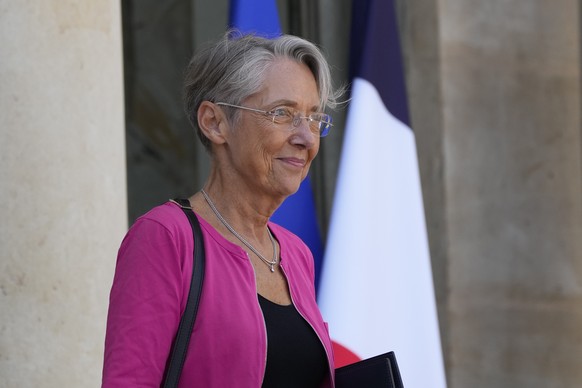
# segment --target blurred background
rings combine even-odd
[[[582,238],[581,4],[579,0],[396,0],[396,6],[404,60],[411,122],[416,138],[444,362],[449,387],[576,387],[582,384]],[[0,2],[0,387],[99,387],[107,306],[117,249],[127,228],[140,214],[172,197],[190,195],[201,187],[209,163],[183,113],[181,101],[182,72],[193,52],[204,43],[221,35],[227,27],[229,0],[93,0],[25,0]],[[352,0],[288,0],[277,2],[283,31],[310,39],[321,47],[331,64],[336,85],[347,84]],[[332,134],[324,139],[311,173],[319,225],[325,242],[341,152],[346,109],[333,112],[335,126]]]

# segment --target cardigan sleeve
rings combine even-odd
[[[170,230],[154,220],[143,218],[137,221],[125,237],[119,250],[114,278],[110,296],[110,302],[107,321],[102,388],[120,387],[160,387],[170,349],[180,320],[184,278],[181,257],[176,241]]]

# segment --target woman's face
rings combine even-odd
[[[305,118],[297,128],[289,124],[274,124],[271,118],[262,114],[240,109],[236,127],[229,132],[227,142],[230,165],[243,180],[254,192],[274,196],[288,196],[297,191],[301,182],[307,175],[312,161],[318,152],[320,139],[319,135],[312,132]],[[278,108],[290,108],[306,116],[319,110],[319,97],[316,82],[313,75],[306,65],[287,59],[277,59],[267,71],[263,88],[257,93],[245,99],[241,104],[247,107],[268,111]]]

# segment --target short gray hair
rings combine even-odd
[[[327,107],[334,108],[341,92],[333,90],[329,65],[320,50],[312,43],[304,39],[290,35],[283,35],[270,39],[252,35],[246,35],[234,30],[229,30],[219,41],[203,49],[192,58],[186,70],[184,85],[184,107],[189,120],[206,149],[210,151],[210,143],[200,130],[197,120],[197,112],[202,101],[223,102],[238,105],[246,98],[260,90],[263,85],[266,72],[276,59],[287,58],[306,65],[313,74],[318,88],[321,111]],[[228,120],[234,120],[234,111]]]

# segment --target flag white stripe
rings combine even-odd
[[[446,387],[444,375],[425,223],[414,132],[388,112],[374,86],[365,80],[356,78],[353,83],[352,98],[346,125],[347,130],[342,155],[320,290],[319,303],[325,319],[329,321],[332,338],[364,358],[395,350],[406,388]]]

